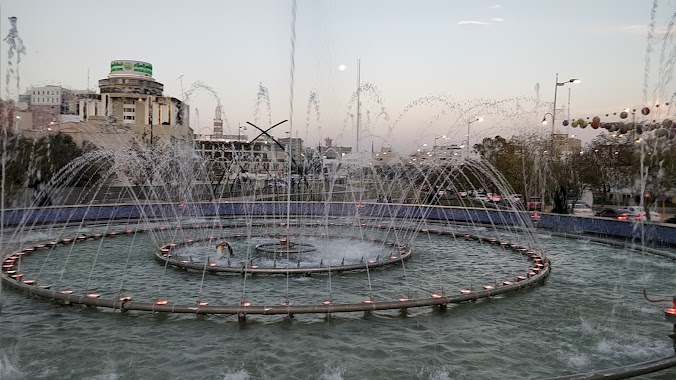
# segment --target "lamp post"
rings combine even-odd
[[[476,122],[480,122],[484,121],[484,118],[483,117],[479,117],[477,118],[468,120],[467,127],[467,132],[468,130],[467,137],[467,142],[466,146],[467,150],[467,158],[469,158],[470,148],[470,127],[472,123]]]
[[[542,123],[543,125],[547,125],[547,123],[548,123],[546,119],[547,115],[549,115],[552,119],[553,121],[554,119],[554,117],[552,113],[548,112],[543,116]]]
[[[419,145],[416,151],[417,152],[421,152],[421,148],[426,148],[428,146],[425,142],[425,144]]]
[[[552,139],[554,135],[555,121],[556,107],[557,97],[558,87],[563,86],[569,83],[580,83],[581,81],[580,79],[576,79],[574,78],[570,79],[567,81],[563,82],[559,82],[558,79],[558,72],[556,75],[556,81],[553,106],[553,110],[551,114],[552,120],[552,129],[551,133]]]
[[[241,132],[242,130],[246,131],[247,129],[246,125],[242,126],[240,126],[242,125],[238,126],[238,143],[241,139]]]
[[[447,139],[447,136],[446,135],[442,135],[442,136],[435,137],[434,142],[433,150],[437,145],[436,143],[438,139]]]
[[[356,123],[356,153],[359,154],[360,130],[360,122],[361,118],[360,109],[361,105],[360,100],[361,91],[360,72],[360,59],[358,59],[357,66],[357,80],[356,103],[356,109],[357,113],[356,118],[357,118]]]

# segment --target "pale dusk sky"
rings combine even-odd
[[[298,0],[296,16],[293,134],[314,145],[327,136],[344,145],[354,145],[354,124],[348,114],[350,99],[357,86],[357,61],[361,60],[361,82],[371,84],[362,94],[362,128],[377,149],[383,145],[402,149],[429,143],[442,134],[450,136],[452,144],[466,138],[467,120],[486,114],[484,123],[473,123],[472,143],[481,137],[550,130],[539,123],[545,112],[551,112],[556,72],[560,81],[578,77],[583,83],[571,85],[571,116],[577,118],[621,111],[625,107],[639,108],[644,105],[645,63],[652,2],[629,0],[508,1]],[[58,84],[74,89],[97,88],[97,81],[107,76],[111,59],[143,60],[154,65],[154,78],[165,85],[165,95],[181,98],[198,81],[217,91],[233,135],[239,125],[254,120],[259,82],[269,90],[272,123],[289,118],[292,0],[224,1],[187,1],[149,0],[132,2],[1,0],[0,26],[4,38],[10,28],[6,17],[17,16],[19,33],[28,51],[19,65],[22,91],[31,86]],[[671,67],[666,63],[674,48],[670,35],[665,39],[666,27],[675,10],[673,2],[658,1],[648,76],[648,104],[668,101],[674,92]],[[190,93],[191,125],[196,133],[210,133],[216,100],[208,91],[201,90]],[[559,86],[557,108],[567,108],[568,88]],[[261,127],[269,124],[266,106],[262,105],[257,119]],[[572,129],[587,142],[600,131]],[[2,79],[7,69],[7,44],[2,44]],[[310,92],[316,93],[320,106],[312,106],[308,117]],[[557,113],[559,131],[566,131],[560,124],[567,111]],[[276,132],[281,135],[290,128],[288,122]],[[489,106],[472,109],[480,100]],[[407,113],[407,105],[422,97]],[[501,100],[520,98],[517,102]]]

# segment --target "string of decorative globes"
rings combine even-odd
[[[669,119],[665,119],[661,122],[654,121],[650,123],[625,122],[621,121],[617,122],[602,122],[600,116],[595,116],[589,121],[590,117],[577,119],[572,121],[566,120],[562,122],[563,126],[568,126],[569,124],[574,128],[579,127],[583,129],[589,126],[594,129],[602,128],[606,129],[610,132],[617,132],[620,134],[625,134],[630,131],[634,131],[638,134],[645,132],[654,131],[655,137],[676,139],[676,123]],[[643,107],[640,111],[642,115],[646,116],[650,114],[651,110],[649,107]],[[629,116],[630,112],[626,111],[619,112],[620,119],[625,119]],[[635,114],[638,109],[633,109],[630,114]],[[605,114],[606,118],[612,114]],[[616,112],[611,115],[619,115]],[[663,105],[669,105],[668,102]],[[659,105],[654,106],[659,108]]]

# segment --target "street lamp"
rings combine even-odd
[[[238,128],[238,141],[242,140],[241,139],[241,132],[242,130],[246,131],[247,129],[246,125],[242,126],[240,125]]]
[[[553,121],[553,114],[548,112],[543,116],[542,123],[544,125],[548,124],[546,119],[547,115],[549,115],[552,119]]]
[[[463,149],[464,148],[469,145],[467,140],[462,140],[459,146],[459,148]]]
[[[476,122],[480,122],[484,121],[484,118],[482,117],[477,117],[477,118],[469,120],[468,119],[467,129],[468,133],[467,134],[467,142],[466,146],[467,150],[467,158],[469,158],[470,144],[470,127],[472,123]]]
[[[563,86],[569,83],[575,83],[573,84],[581,83],[581,79],[576,79],[574,78],[564,82],[559,82],[558,79],[558,72],[556,75],[556,79],[555,92],[554,97],[553,110],[551,114],[552,120],[552,129],[551,134],[553,139],[555,124],[555,119],[556,107],[557,97],[558,87]]]
[[[427,147],[427,143],[424,144],[420,145],[419,145],[417,149],[417,152],[421,152],[421,148],[423,148]]]
[[[435,137],[434,142],[433,150],[437,145],[436,143],[438,139],[447,139],[447,136],[446,135],[442,135],[442,136]]]

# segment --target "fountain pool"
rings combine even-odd
[[[320,313],[269,316],[249,314],[243,319],[236,314],[203,315],[112,310],[25,297],[26,293],[4,290],[3,299],[0,375],[4,378],[214,378],[223,379],[275,378],[321,378],[470,379],[543,378],[631,364],[672,355],[671,326],[664,319],[664,304],[647,303],[641,289],[660,295],[670,294],[674,286],[673,261],[630,248],[620,248],[581,236],[562,237],[540,230],[532,236],[555,265],[545,284],[472,302],[450,303],[447,308],[429,306],[366,312]],[[517,231],[462,223],[425,221],[410,242],[412,257],[396,266],[331,274],[286,275],[208,273],[177,268],[155,258],[156,248],[169,237],[194,237],[194,245],[181,247],[195,262],[212,250],[210,245],[200,245],[196,230],[187,227],[198,222],[213,226],[214,219],[191,220],[186,227],[172,230],[166,222],[144,223],[138,233],[125,233],[140,228],[138,220],[93,222],[85,226],[50,225],[34,229],[21,239],[24,247],[80,234],[102,238],[60,245],[22,257],[22,269],[43,284],[84,292],[131,294],[135,299],[166,297],[169,303],[195,304],[196,300],[233,305],[244,299],[254,305],[272,305],[289,300],[291,304],[319,304],[330,297],[336,303],[360,304],[366,299],[389,300],[404,296],[419,300],[434,292],[458,293],[463,289],[481,290],[482,286],[513,278],[531,267],[526,258],[489,241],[466,240],[465,233],[502,236],[517,241]],[[348,260],[369,262],[391,248],[372,241],[367,237],[351,243],[338,239],[323,247],[322,236],[298,236],[299,240],[317,245],[319,254],[327,253],[327,266],[334,252]],[[233,240],[234,258],[265,240],[265,234],[274,235],[274,227],[249,228],[250,242]],[[355,234],[354,221],[343,216],[332,219],[334,233]],[[676,374],[672,368],[643,378],[670,379]],[[445,230],[459,232],[457,236],[438,234]],[[248,220],[234,219],[234,226]],[[121,233],[104,236],[112,229]]]

